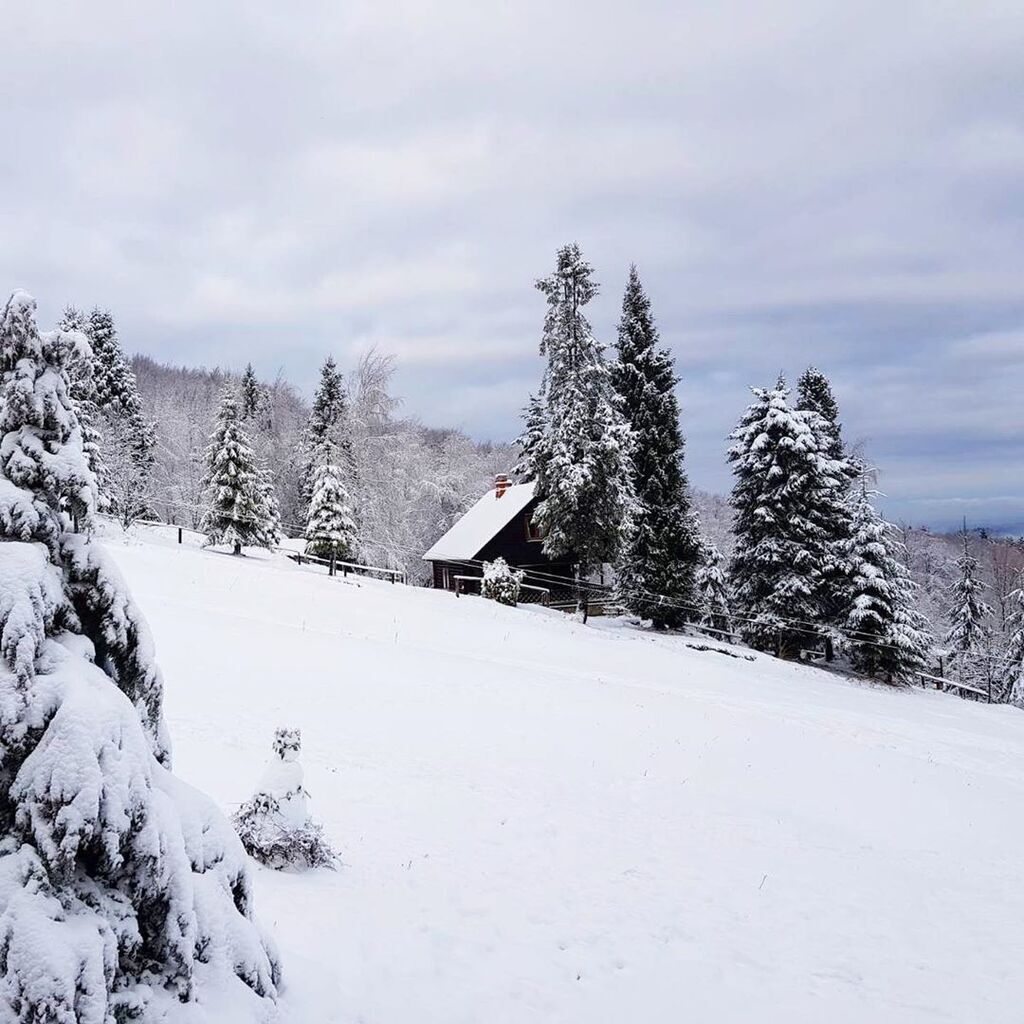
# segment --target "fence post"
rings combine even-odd
[[[179,526],[177,531],[178,535],[178,544],[181,545],[183,541],[183,532],[182,527]]]

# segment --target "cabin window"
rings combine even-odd
[[[534,522],[531,514],[527,514],[524,520],[527,540],[533,542],[540,542],[544,540],[547,535],[547,530],[543,528]]]

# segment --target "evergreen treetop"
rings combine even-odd
[[[263,396],[261,388],[257,379],[251,362],[248,363],[241,379],[239,388],[240,396],[240,418],[244,421],[255,419],[263,403]]]
[[[824,429],[829,439],[829,443],[826,454],[837,461],[845,458],[845,446],[842,438],[838,407],[828,378],[814,366],[809,366],[800,377],[797,384],[797,408],[818,413],[824,421]]]

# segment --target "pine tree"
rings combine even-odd
[[[522,434],[514,441],[519,453],[519,460],[511,469],[512,476],[519,483],[527,483],[535,481],[535,468],[539,447],[543,443],[547,433],[547,424],[544,404],[538,396],[531,395],[527,407],[523,410],[524,420],[524,428]]]
[[[1024,705],[1024,570],[1017,577],[1017,586],[1011,593],[1009,599],[1010,612],[1007,617],[1007,628],[1008,640],[1006,649],[1002,682],[1003,686],[1003,699],[1018,705]]]
[[[243,546],[272,547],[269,537],[270,526],[265,494],[267,479],[260,471],[248,436],[240,422],[233,389],[229,387],[224,393],[207,454],[206,492],[209,509],[203,522],[209,543],[232,545],[234,554],[241,555]]]
[[[693,617],[696,598],[694,579],[700,556],[699,542],[683,466],[684,443],[679,422],[679,408],[674,389],[677,382],[670,353],[658,347],[659,335],[635,265],[630,268],[618,329],[617,360],[611,366],[612,380],[633,438],[631,483],[635,498],[632,528],[618,560],[617,592],[628,611],[651,621],[655,628],[677,627]]]
[[[828,511],[841,467],[822,450],[821,431],[814,429],[818,414],[790,408],[786,383],[781,378],[773,389],[752,388],[755,398],[730,438],[735,442],[727,454],[736,480],[729,502],[735,511],[734,530],[737,541],[729,573],[744,639],[757,649],[774,650],[782,657],[797,657],[800,650],[819,638],[822,630],[814,627],[823,620],[820,592],[828,533],[822,524],[823,510]]]
[[[845,459],[846,455],[838,414],[838,407],[828,378],[815,367],[809,366],[800,377],[797,384],[797,408],[818,413],[824,421],[829,442],[826,454],[831,458],[837,460]]]
[[[584,581],[596,568],[617,558],[628,533],[633,501],[631,482],[631,432],[623,419],[601,346],[596,340],[582,310],[598,291],[590,268],[576,244],[559,249],[554,274],[537,282],[537,288],[546,296],[547,308],[540,351],[548,359],[539,397],[545,408],[546,434],[532,451],[531,467],[541,499],[533,518],[545,535],[544,552],[552,558],[570,558],[575,561],[580,605],[586,618],[587,600]]]
[[[255,420],[264,403],[263,394],[250,361],[247,365],[240,382],[240,417],[242,421]]]
[[[817,446],[834,464],[831,483],[819,497],[817,518],[824,532],[822,539],[822,558],[818,586],[819,616],[824,624],[840,624],[845,614],[845,599],[850,583],[850,567],[845,557],[853,530],[850,488],[852,481],[862,475],[862,469],[856,461],[847,458],[838,415],[838,406],[827,377],[814,367],[808,367],[798,381],[796,408],[807,413],[808,424],[817,435]],[[831,636],[826,632],[826,654],[829,661],[832,657]]]
[[[97,507],[101,510],[107,508],[107,470],[103,455],[103,438],[100,426],[102,419],[96,401],[93,354],[88,341],[88,321],[84,314],[73,306],[67,306],[64,311],[58,329],[62,332],[76,336],[71,361],[69,365],[70,394],[82,431],[85,455],[98,487]]]
[[[303,440],[303,470],[300,484],[304,501],[307,505],[311,498],[316,468],[325,460],[324,448],[335,448],[340,454],[340,461],[346,465],[351,462],[351,445],[346,433],[347,423],[347,405],[343,375],[338,371],[333,356],[328,356],[322,366],[320,379],[314,398]]]
[[[101,415],[102,457],[105,467],[102,483],[108,507],[127,526],[135,519],[148,513],[152,500],[152,476],[156,446],[156,427],[145,419],[135,376],[122,353],[111,313],[94,307],[88,319],[86,331],[92,351],[94,402]]]
[[[338,560],[351,560],[355,554],[356,544],[356,527],[353,520],[347,492],[342,481],[342,472],[334,459],[320,464],[315,471],[308,523],[306,533],[306,553],[315,557],[326,559],[330,562],[330,574],[334,575],[336,571],[335,564]]]
[[[855,669],[871,677],[882,677],[891,682],[908,678],[926,663],[929,646],[926,624],[913,608],[913,585],[901,560],[902,552],[893,527],[881,519],[870,500],[866,485],[864,481],[851,501],[851,532],[846,544],[846,557],[849,567],[844,627],[847,636],[851,661]]]
[[[989,632],[986,622],[992,614],[992,608],[984,602],[982,596],[986,587],[978,576],[978,561],[970,551],[969,536],[965,522],[961,531],[962,553],[956,562],[957,576],[949,589],[949,629],[944,638],[944,642],[956,657],[962,679],[977,676],[977,666],[972,663],[972,655],[976,658],[986,643]]]
[[[716,546],[708,541],[702,539],[701,548],[701,560],[697,570],[695,582],[699,603],[702,609],[699,621],[701,625],[723,634],[732,634],[732,628],[730,610],[730,591],[722,565],[722,556]]]
[[[35,326],[35,302],[22,292],[13,294],[0,319],[0,708],[0,753],[0,878],[0,1020],[100,1024],[131,1019],[163,1019],[178,1002],[201,1001],[208,983],[250,1020],[264,1019],[279,982],[279,967],[252,919],[250,880],[243,849],[214,804],[173,777],[162,711],[162,686],[146,624],[105,552],[88,535],[97,490],[85,454],[68,377],[79,339],[61,330],[40,335]]]
[[[263,543],[258,546],[269,548],[277,547],[284,535],[282,527],[279,504],[272,476],[267,466],[259,466],[258,471],[259,491],[262,507],[262,537]]]

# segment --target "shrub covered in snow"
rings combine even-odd
[[[523,571],[510,567],[504,559],[500,557],[494,561],[484,563],[481,592],[484,597],[506,605],[515,606],[518,601],[521,585],[525,575]]]
[[[173,778],[161,709],[162,685],[147,627],[116,570],[87,536],[72,532],[74,522],[88,530],[97,492],[70,391],[68,371],[81,338],[61,331],[40,335],[35,326],[35,302],[24,292],[12,295],[0,321],[0,836],[0,1020],[100,1024],[158,1014],[167,1001],[190,1001],[205,984],[230,989],[232,1001],[255,1020],[275,997],[280,974],[275,954],[253,919],[245,855],[227,822],[206,798]]]
[[[234,818],[234,823],[245,849],[260,862],[278,869],[298,869],[335,865],[336,855],[323,834],[322,826],[313,821],[308,811],[308,794],[303,786],[303,772],[299,759],[301,737],[298,729],[278,728],[273,743],[274,755],[268,765],[255,795],[240,807]]]

